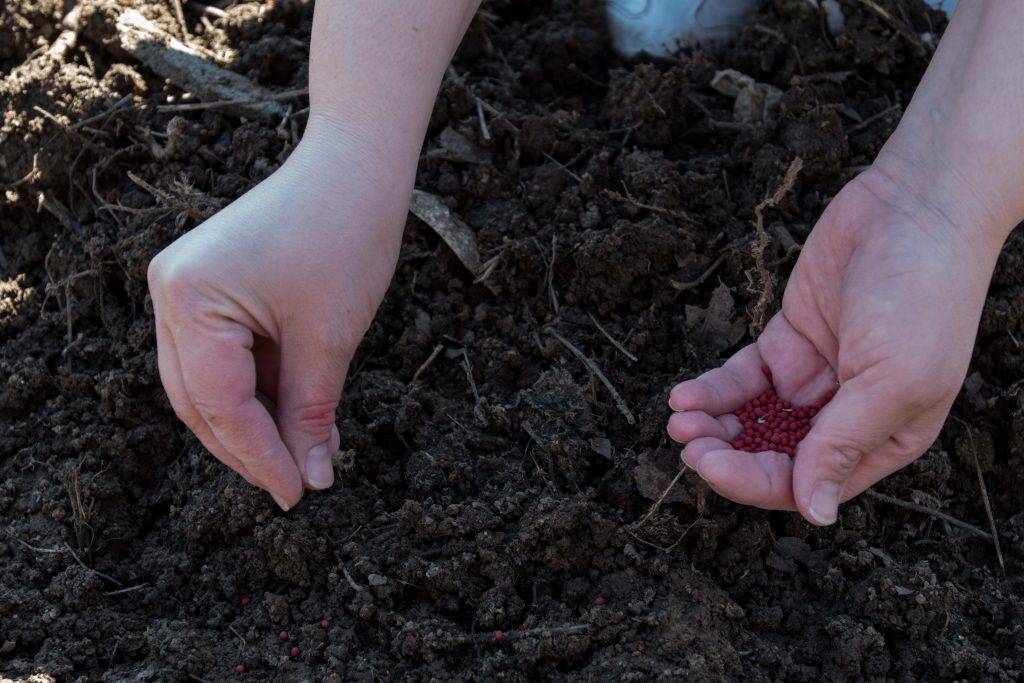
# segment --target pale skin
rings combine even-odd
[[[1013,0],[985,0],[961,3],[903,119],[872,166],[837,194],[809,236],[785,290],[782,306],[755,343],[738,352],[722,366],[676,386],[671,393],[668,432],[676,440],[687,444],[682,457],[716,492],[735,501],[770,509],[797,510],[811,523],[824,526],[837,520],[837,505],[918,458],[936,438],[966,374],[987,288],[1002,244],[1014,226],[1024,218],[1024,91],[1019,77],[1024,67],[1024,5]],[[769,386],[761,365],[768,364],[781,396],[798,404],[811,403],[838,389],[792,457],[773,452],[749,453],[734,451],[726,442],[740,430],[733,411]]]
[[[720,367],[672,389],[669,434],[686,445],[684,458],[718,493],[738,502],[771,509],[797,510],[815,525],[835,522],[838,504],[917,458],[936,437],[966,372],[988,283],[1002,242],[1024,215],[1024,93],[1018,77],[1024,65],[1024,7],[1013,0],[980,0],[962,3],[899,127],[872,166],[835,197],[808,239],[785,291],[782,308],[758,339]],[[176,413],[219,460],[268,492],[285,511],[296,505],[304,491],[333,485],[332,457],[340,445],[334,415],[351,357],[374,315],[393,273],[427,119],[444,71],[477,5],[477,0],[351,0],[317,4],[311,50],[311,115],[303,141],[279,170],[239,200],[165,249],[151,263],[149,277],[156,318],[160,376]],[[781,396],[802,404],[839,388],[792,459],[782,454],[733,452],[726,442],[738,428],[732,411],[768,387],[760,365],[770,365]]]

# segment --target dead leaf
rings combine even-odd
[[[735,121],[743,123],[753,123],[768,120],[773,114],[781,100],[783,93],[780,89],[772,85],[755,81],[752,77],[733,69],[717,71],[711,82],[711,87],[720,93],[734,98],[734,106],[733,117]]]
[[[643,453],[638,460],[638,464],[633,471],[633,476],[639,492],[644,498],[653,501],[659,500],[678,472],[669,471],[658,464],[665,458],[653,458]],[[685,499],[683,486],[677,484],[665,497],[662,503],[673,503],[680,502]],[[675,457],[670,459],[675,462],[677,467],[682,466]]]
[[[692,305],[685,306],[687,325],[708,345],[715,351],[721,351],[734,345],[741,339],[744,333],[744,324],[739,320],[732,320],[735,313],[735,303],[729,287],[723,283],[714,290],[706,310]]]
[[[444,204],[438,196],[418,190],[414,190],[410,207],[410,212],[431,227],[455,253],[464,266],[475,276],[479,274],[481,269],[481,259],[474,232]]]
[[[474,142],[453,128],[447,127],[439,134],[438,141],[443,149],[438,151],[447,159],[467,163],[478,164],[490,162],[490,155],[482,149]]]

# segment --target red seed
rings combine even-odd
[[[246,673],[246,668],[244,664],[245,663],[240,663],[235,666],[235,671],[237,675],[241,675]]]
[[[322,628],[327,629],[330,627],[330,623],[329,619],[325,618],[321,621],[321,623],[320,624]]]
[[[301,651],[300,650],[297,646],[293,646],[290,651],[290,653],[291,657],[296,658],[300,655]]]
[[[250,604],[250,600],[249,596],[243,596],[241,599],[241,606],[244,607],[248,606]]]
[[[604,597],[602,596],[597,596],[594,601],[594,604],[598,606],[603,606],[606,602]]]
[[[496,642],[500,642],[504,639],[506,634],[502,631],[497,629],[494,633],[494,639]]]
[[[728,443],[735,449],[751,452],[772,451],[793,454],[797,445],[810,431],[810,418],[814,416],[827,400],[818,406],[796,406],[778,396],[772,387],[734,412],[742,427],[742,431]],[[770,370],[766,374],[770,379]]]
[[[283,641],[288,639],[288,632],[284,630],[281,630],[278,635],[279,639]]]

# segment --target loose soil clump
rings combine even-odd
[[[69,2],[11,0],[0,15],[0,460],[0,670],[16,677],[42,672],[63,680],[679,679],[830,679],[1019,680],[1024,674],[1024,458],[1024,396],[1016,379],[1024,367],[1024,238],[1014,235],[1005,249],[986,305],[970,377],[938,442],[917,462],[878,486],[883,493],[988,529],[983,482],[1006,563],[1002,570],[991,540],[868,495],[844,505],[836,526],[816,530],[792,514],[741,507],[712,495],[692,472],[678,477],[678,450],[664,435],[669,387],[718,364],[748,338],[754,308],[771,313],[801,244],[831,197],[878,153],[926,66],[930,44],[918,35],[940,36],[945,20],[916,0],[845,2],[846,32],[832,37],[812,2],[768,1],[727,48],[688,51],[675,60],[622,62],[610,52],[597,0],[491,0],[475,20],[436,99],[416,183],[470,229],[482,269],[473,274],[430,226],[411,216],[394,283],[352,366],[338,416],[343,450],[333,490],[308,495],[287,515],[209,456],[174,416],[159,384],[146,267],[160,249],[272,173],[295,147],[305,123],[311,2],[182,3],[186,34],[171,3],[85,0],[69,19]],[[128,9],[262,92],[298,91],[253,114],[193,107],[180,86],[124,50],[118,35],[118,14]],[[759,122],[734,121],[733,100],[709,85],[721,69],[733,69],[782,92]],[[797,156],[803,169],[755,231],[755,210],[781,183]]]

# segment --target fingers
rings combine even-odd
[[[848,497],[847,487],[852,476],[867,456],[885,446],[892,435],[906,420],[909,401],[904,400],[901,388],[884,379],[876,372],[873,377],[863,374],[844,382],[835,396],[818,415],[809,434],[797,447],[793,472],[793,493],[796,506],[806,519],[817,526],[835,523],[840,501]]]
[[[774,387],[779,395],[797,405],[809,405],[817,403],[826,395],[836,389],[836,375],[827,359],[836,357],[827,355],[834,352],[835,339],[830,339],[828,348],[821,351],[802,333],[793,328],[783,312],[773,316],[758,339],[757,344],[760,355],[772,369]]]
[[[215,437],[209,427],[193,406],[184,387],[176,349],[171,335],[161,322],[156,324],[158,360],[158,364],[161,380],[175,413],[217,459],[235,471],[253,485],[260,485],[248,471],[244,464],[225,449]]]
[[[702,411],[675,412],[669,419],[667,430],[672,439],[681,443],[687,443],[702,437],[714,437],[725,441],[733,439],[741,433],[742,426],[738,418],[732,413],[715,418]]]
[[[763,362],[756,344],[751,344],[734,354],[724,365],[706,372],[696,379],[684,381],[671,390],[669,405],[678,412],[698,410],[716,416],[731,412],[769,388],[769,381],[762,371]]]
[[[270,414],[256,396],[256,370],[251,352],[252,332],[231,320],[205,321],[202,327],[187,325],[176,330],[174,341],[179,357],[183,383],[192,404],[210,429],[212,434],[228,453],[241,462],[251,475],[271,494],[282,509],[287,510],[297,504],[302,494],[301,476],[295,463],[284,443]]]
[[[791,483],[793,466],[791,458],[787,454],[770,451],[753,453],[734,450],[724,443],[725,448],[712,450],[700,456],[696,470],[703,480],[720,495],[742,504],[777,510],[791,510],[795,508]]]
[[[340,348],[310,336],[301,337],[287,337],[282,340],[280,374],[278,381],[278,422],[283,439],[295,461],[306,485],[313,489],[326,489],[334,484],[333,459],[340,445],[340,438],[335,421],[335,413],[343,386],[349,358]]]

